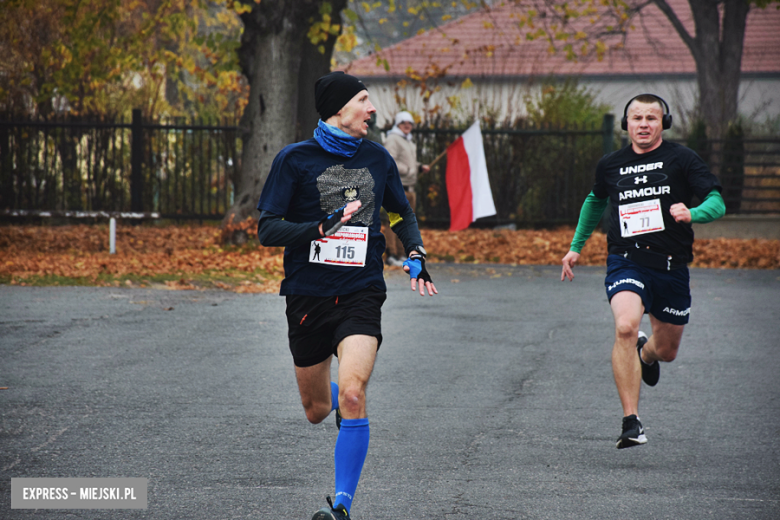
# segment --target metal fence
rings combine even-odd
[[[234,180],[240,167],[241,144],[238,126],[224,122],[215,124],[197,120],[143,121],[140,110],[134,110],[132,122],[84,120],[73,118],[28,121],[0,120],[0,210],[99,211],[156,213],[161,218],[220,219],[232,203]]]
[[[497,212],[497,216],[480,219],[477,224],[490,225],[548,225],[576,223],[585,197],[592,188],[596,164],[603,155],[612,151],[616,145],[613,130],[614,116],[606,115],[601,126],[579,127],[524,126],[512,129],[482,129],[483,140],[492,193]],[[446,160],[439,163],[429,174],[421,175],[418,182],[418,219],[432,226],[441,226],[449,223],[449,204],[446,191]],[[429,162],[464,130],[451,129],[421,129],[416,132],[421,163]]]
[[[0,119],[0,215],[27,215],[43,211],[64,216],[116,212],[144,213],[156,218],[220,220],[233,202],[234,184],[240,172],[241,141],[239,128],[232,122],[208,122],[192,120],[144,121],[136,109],[131,122],[66,119],[39,121]],[[596,165],[601,156],[619,146],[613,131],[614,116],[606,115],[600,127],[524,127],[482,130],[489,176],[498,215],[478,221],[478,225],[548,225],[576,223],[583,200],[592,187]],[[780,139],[747,139],[736,142],[707,141],[696,149],[722,181],[728,213],[780,213]],[[429,227],[447,226],[449,218],[444,159],[429,173],[418,177],[418,219]],[[464,129],[441,128],[414,130],[421,162],[429,163],[459,135]]]
[[[718,177],[722,185],[722,195],[726,204],[727,214],[759,214],[780,213],[780,139],[771,139],[705,140],[688,144],[705,160],[710,168]]]

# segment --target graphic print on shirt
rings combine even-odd
[[[345,169],[343,165],[335,165],[326,169],[317,179],[317,186],[320,196],[320,208],[327,214],[332,213],[352,201],[360,200],[362,205],[349,222],[350,225],[362,224],[370,227],[373,223],[373,218],[375,207],[374,180],[367,168],[353,169]]]
[[[670,188],[668,185],[658,186],[657,185],[667,180],[667,175],[661,171],[652,172],[651,170],[663,168],[663,161],[658,163],[620,168],[620,175],[632,175],[628,177],[623,177],[617,180],[616,185],[623,189],[619,194],[620,201],[659,195],[670,194]]]
[[[628,188],[632,188],[652,184],[657,184],[667,180],[667,175],[663,173],[651,173],[649,174],[638,175],[631,177],[622,178],[617,181],[617,187]]]

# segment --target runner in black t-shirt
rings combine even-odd
[[[612,201],[608,239],[607,275],[604,283],[615,321],[615,341],[612,353],[613,372],[624,415],[621,435],[616,442],[619,449],[647,443],[643,427],[637,415],[641,381],[654,387],[660,376],[659,361],[670,362],[676,358],[685,325],[688,321],[691,299],[687,264],[693,259],[692,246],[694,236],[691,224],[709,222],[723,216],[725,209],[718,182],[698,155],[681,145],[662,141],[662,131],[671,126],[671,116],[665,101],[655,95],[644,94],[629,100],[621,125],[629,134],[631,145],[602,158],[597,167],[595,183],[583,206],[571,248],[562,260],[561,280],[573,280],[573,268],[586,241],[597,225],[608,203]],[[652,330],[649,339],[639,328],[643,314],[649,314]],[[694,195],[703,201],[698,207],[689,209]]]
[[[411,277],[411,289],[431,295],[438,293],[425,268],[425,251],[414,213],[407,202],[394,160],[382,146],[366,139],[369,119],[375,111],[365,86],[356,78],[338,71],[319,78],[315,87],[316,108],[321,117],[312,139],[289,145],[276,156],[259,201],[258,237],[264,246],[284,246],[284,277],[280,293],[286,296],[289,345],[292,352],[297,382],[307,419],[317,425],[335,410],[339,432],[334,451],[335,473],[335,505],[328,495],[328,505],[315,513],[312,520],[347,520],[368,449],[370,429],[366,409],[366,391],[381,340],[381,308],[386,296],[382,256],[385,244],[380,228],[379,208],[384,207],[391,216],[391,227],[401,239],[408,257],[403,267]],[[339,357],[338,384],[330,381],[332,356]]]

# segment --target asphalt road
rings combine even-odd
[[[390,274],[388,300],[384,307],[384,340],[369,390],[371,445],[352,513],[355,520],[406,519],[780,519],[780,381],[780,271],[692,270],[693,311],[677,361],[662,366],[660,385],[642,389],[640,413],[649,441],[645,446],[616,451],[622,416],[611,373],[612,320],[603,289],[603,268],[577,268],[575,282],[561,284],[557,267],[434,266],[432,272],[441,295],[426,299],[412,293],[401,274]],[[0,388],[0,440],[0,518],[308,519],[333,491],[332,451],[337,431],[331,418],[318,426],[307,424],[300,405],[287,343],[283,298],[273,295],[92,288],[29,288],[2,286],[0,290]],[[148,478],[147,510],[10,510],[11,477],[117,477]]]

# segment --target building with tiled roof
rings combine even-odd
[[[654,4],[645,7],[632,21],[632,28],[625,37],[614,36],[604,40],[608,49],[600,61],[593,52],[576,60],[567,59],[564,52],[550,53],[548,42],[542,39],[530,40],[526,39],[527,27],[519,28],[521,12],[509,2],[458,19],[384,49],[381,54],[388,67],[378,66],[376,55],[353,61],[344,69],[364,80],[378,109],[378,124],[383,127],[399,108],[398,99],[405,108],[419,114],[425,113],[422,97],[413,85],[399,88],[398,83],[412,73],[422,76],[441,74],[438,84],[441,89],[427,103],[446,105],[455,98],[462,106],[460,116],[466,119],[487,111],[497,112],[512,119],[523,114],[523,97],[548,78],[576,77],[596,95],[596,101],[610,105],[619,117],[628,98],[642,92],[654,92],[668,100],[677,121],[684,123],[695,106],[698,95],[695,63],[689,50],[666,17]],[[780,115],[780,10],[771,4],[767,9],[754,8],[749,12],[744,42],[739,107],[740,114],[759,122]],[[687,0],[667,0],[690,33],[694,35],[693,22]],[[583,32],[593,29],[588,19],[582,18]],[[582,43],[572,39],[574,51],[579,51]]]

